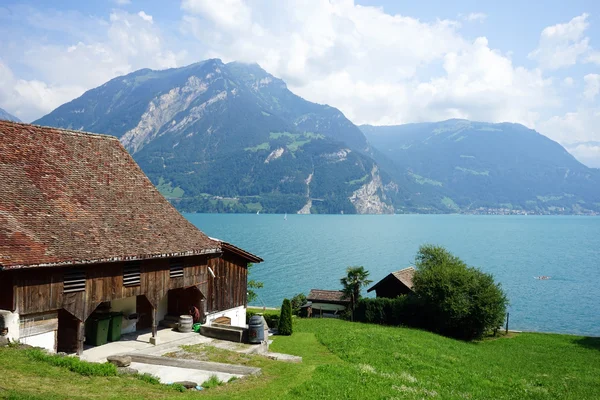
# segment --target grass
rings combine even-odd
[[[427,184],[435,186],[443,186],[442,182],[441,182],[424,177],[417,174],[411,173],[410,172],[410,176],[415,180],[415,182],[421,185]]]
[[[302,356],[304,362],[297,364],[280,362],[254,355],[242,354],[207,346],[188,346],[184,348],[188,357],[260,367],[262,374],[211,387],[201,393],[191,392],[180,393],[164,385],[151,385],[129,376],[83,376],[67,369],[29,358],[24,350],[0,347],[0,397],[17,398],[165,398],[183,399],[201,397],[211,399],[472,399],[597,399],[600,392],[600,339],[563,335],[526,333],[473,343],[467,343],[412,329],[363,324],[327,319],[296,319],[293,336],[275,338],[270,350]]]
[[[456,211],[460,209],[459,208],[457,205],[452,199],[448,197],[444,197],[441,201],[441,203],[449,209]]]
[[[249,151],[254,152],[261,150],[270,150],[270,146],[269,142],[265,142],[253,147],[249,147],[245,148],[245,151]]]
[[[181,198],[185,194],[184,190],[179,187],[173,188],[171,182],[166,182],[163,177],[160,177],[158,183],[157,188],[162,195],[168,198]]]
[[[489,171],[486,170],[482,171],[478,171],[457,166],[455,169],[458,170],[462,172],[468,173],[472,175],[479,176],[489,176]]]

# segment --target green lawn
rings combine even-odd
[[[138,379],[117,377],[84,377],[60,367],[54,367],[40,361],[31,361],[21,350],[2,348],[0,354],[0,397],[32,398],[150,398],[271,399],[275,398],[296,399],[535,399],[600,399],[600,339],[561,335],[527,333],[475,343],[460,342],[418,330],[353,323],[327,319],[295,320],[294,333],[291,337],[276,337],[271,350],[303,356],[302,364],[283,363],[256,356],[242,355],[221,350],[196,347],[185,348],[192,354],[201,354],[204,359],[258,366],[263,369],[263,374],[213,388],[200,393],[194,392],[180,393],[161,385],[151,385]]]

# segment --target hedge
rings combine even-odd
[[[262,314],[267,324],[270,328],[275,328],[278,326],[280,315],[279,317],[279,311],[271,311],[273,312],[277,312],[278,314],[274,314],[268,311],[264,312],[257,312],[248,310],[246,314],[246,323],[249,323],[249,320],[252,316]]]
[[[417,327],[421,327],[424,323],[422,315],[419,311],[419,300],[413,296],[402,296],[394,299],[384,298],[363,298],[358,301],[357,306],[354,312],[354,320],[358,322],[373,323],[385,325],[403,325]]]

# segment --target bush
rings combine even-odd
[[[307,301],[306,295],[302,293],[298,293],[300,294],[297,294],[292,298],[291,303],[292,311],[293,315],[299,316],[301,311],[301,308]]]
[[[210,389],[219,386],[223,385],[223,382],[215,375],[211,375],[209,379],[203,383],[202,384],[201,386],[206,389]]]
[[[499,284],[494,282],[493,276],[467,265],[461,260],[442,247],[427,245],[420,247],[416,260],[417,270],[413,279],[414,285],[413,290],[422,303],[423,314],[428,320],[426,328],[450,337],[469,340],[478,338],[502,325],[506,313],[507,299]]]
[[[269,310],[264,311],[266,312],[261,312],[249,311],[248,309],[246,316],[246,323],[249,323],[249,320],[252,316],[262,314],[267,324],[270,328],[274,328],[278,326],[279,322],[279,311]],[[273,314],[276,312],[278,314]]]
[[[26,351],[26,355],[32,360],[45,362],[52,365],[66,368],[73,372],[86,376],[117,376],[117,369],[115,365],[108,363],[104,363],[102,364],[83,361],[76,357],[66,356],[52,355],[38,348],[32,348],[27,350]]]
[[[404,325],[418,327],[422,325],[422,321],[420,316],[418,299],[413,296],[401,296],[395,299],[383,298],[364,298],[359,300],[354,315],[354,320],[358,322],[373,323],[385,325]]]
[[[284,299],[282,304],[281,311],[278,328],[278,334],[283,335],[288,335],[288,336],[292,334],[292,312],[291,303],[289,299]]]

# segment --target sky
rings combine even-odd
[[[388,125],[459,118],[491,122],[514,122],[523,124],[561,143],[579,160],[589,166],[600,168],[600,2],[595,0],[547,1],[505,1],[303,0],[167,0],[13,1],[0,0],[0,107],[29,123],[112,78],[143,68],[161,69],[183,66],[209,58],[257,63],[272,74],[284,80],[293,92],[309,100],[337,107],[356,124]]]

